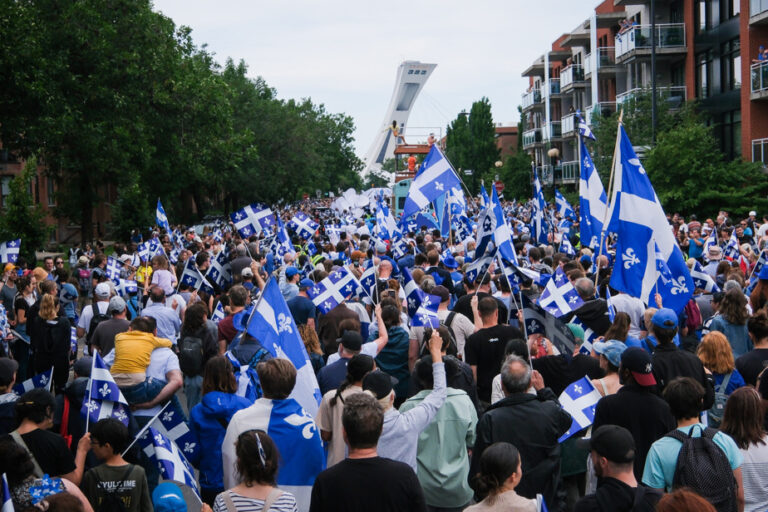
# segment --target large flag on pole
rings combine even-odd
[[[271,231],[276,222],[273,212],[266,206],[254,203],[234,212],[230,214],[230,217],[240,235],[245,238],[259,233],[264,229]]]
[[[682,252],[679,248],[661,205],[644,168],[636,155],[623,126],[619,125],[618,160],[616,164],[607,231],[617,233],[616,257],[610,283],[613,288],[643,300],[647,304],[654,304],[653,296],[657,291],[662,297],[663,305],[678,312],[682,310],[692,295],[693,282]]]
[[[515,251],[512,242],[511,232],[505,218],[495,187],[492,188],[492,196],[489,204],[481,213],[478,220],[478,242],[475,254],[477,259],[479,259],[488,252],[489,244],[493,244],[497,249],[502,258],[512,261],[516,261]]]
[[[354,275],[349,272],[344,266],[333,272],[324,279],[313,287],[308,289],[308,294],[314,303],[322,313],[326,314],[351,296],[358,293],[360,286]]]
[[[555,189],[555,195],[557,210],[560,215],[564,218],[575,218],[575,213],[573,209],[567,200],[558,189]]]
[[[158,198],[157,202],[156,211],[156,225],[161,228],[162,228],[168,233],[172,232],[171,231],[166,213],[159,198]]]
[[[402,215],[404,220],[415,214],[452,188],[460,188],[461,184],[455,171],[435,143],[427,155],[410,187],[404,206]]]
[[[0,243],[0,263],[14,263],[18,260],[20,248],[21,239],[12,240]]]
[[[586,145],[581,141],[580,179],[579,186],[580,226],[580,238],[582,246],[586,246],[595,251],[599,250],[602,230],[607,208],[607,197],[598,173],[594,165]]]
[[[547,244],[547,227],[545,218],[546,206],[546,201],[544,197],[541,183],[536,169],[534,167],[534,208],[532,222],[533,220],[535,244]]]

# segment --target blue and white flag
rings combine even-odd
[[[426,214],[423,212],[419,212],[405,224],[406,230],[408,232],[416,232],[425,226],[430,231],[438,228],[437,220],[430,214]],[[400,228],[404,227],[402,220],[406,218],[401,216],[401,223]]]
[[[345,267],[342,267],[337,270],[332,272],[324,279],[313,287],[307,290],[310,298],[322,313],[326,314],[351,296],[357,294],[359,289],[359,283],[353,274]]]
[[[711,276],[704,271],[700,263],[697,260],[690,271],[693,281],[695,289],[701,289],[708,293],[715,293],[720,291],[719,287]]]
[[[12,240],[0,243],[0,263],[14,263],[18,260],[20,247],[21,239]]]
[[[492,248],[490,251],[486,251],[483,255],[473,260],[467,267],[465,274],[466,279],[474,283],[485,275],[493,261],[496,255],[496,248]]]
[[[190,257],[185,264],[183,272],[179,283],[190,287],[198,291],[202,290],[207,293],[213,294],[214,290],[206,280],[202,273],[197,268]]]
[[[210,266],[205,276],[221,288],[226,288],[231,284],[233,279],[231,267],[229,260],[224,251],[220,251],[218,255],[210,259]]]
[[[595,136],[582,116],[580,111],[577,111],[576,114],[578,121],[578,125],[579,135],[583,138],[591,139],[592,140],[596,140]]]
[[[115,284],[115,289],[116,293],[125,299],[130,298],[130,295],[138,293],[138,285],[135,280],[117,279],[118,280],[113,280]]]
[[[73,355],[77,353],[78,345],[78,340],[76,332],[76,328],[73,326],[69,329],[71,330],[70,337],[70,351]]]
[[[152,238],[143,243],[139,244],[138,248],[138,252],[140,260],[145,262],[149,261],[156,255],[163,255],[165,254],[161,244],[159,240],[155,238]]]
[[[584,332],[584,337],[582,345],[580,347],[580,353],[590,355],[592,351],[592,344],[598,337],[596,333],[579,319],[574,316],[569,323],[576,325],[582,328]]]
[[[0,508],[0,512],[14,512],[14,508],[12,498],[9,487],[7,479],[6,473],[3,473],[2,478],[2,505]]]
[[[461,184],[454,169],[435,143],[423,162],[409,189],[408,195],[405,200],[402,217],[407,219],[429,205],[433,201],[444,194],[452,188],[460,188]]]
[[[104,418],[114,418],[120,421],[125,425],[129,424],[128,403],[113,379],[109,369],[98,352],[93,355],[91,375],[89,381],[81,412],[82,416],[88,418],[89,423],[95,423]]]
[[[584,304],[584,302],[560,266],[558,266],[552,279],[550,279],[539,299],[539,305],[551,314],[558,318],[566,314],[576,310]]]
[[[4,339],[9,335],[10,331],[10,327],[7,316],[7,312],[4,306],[0,303],[0,339]]]
[[[548,232],[547,225],[545,218],[546,210],[546,201],[544,197],[542,187],[536,170],[534,167],[534,207],[533,216],[534,240],[538,246],[538,244],[547,244],[548,242],[547,236]]]
[[[271,247],[274,254],[281,258],[286,254],[295,254],[295,250],[285,227],[285,226],[278,215],[275,234]]]
[[[451,188],[449,191],[445,199],[448,205],[448,211],[451,217],[456,218],[466,214],[466,200],[462,191],[460,188]]]
[[[272,278],[265,288],[251,315],[247,327],[247,332],[256,339],[275,357],[290,360],[297,370],[296,383],[290,396],[313,416],[317,413],[318,406],[322,398],[312,365],[310,361],[304,344],[292,315],[283,297],[276,280]]]
[[[194,459],[196,455],[201,448],[195,441],[195,437],[190,430],[186,420],[180,412],[167,407],[152,424],[155,429],[176,444],[187,459]]]
[[[320,226],[303,212],[297,212],[295,216],[288,223],[288,227],[292,229],[298,236],[305,240],[310,239]]]
[[[309,241],[306,245],[305,250],[306,248],[306,251],[309,256],[313,256],[317,254],[318,250],[314,242],[313,241]]]
[[[168,220],[167,216],[159,198],[158,198],[157,202],[156,211],[156,224],[158,227],[163,228],[166,232],[170,233],[171,231]]]
[[[185,484],[193,489],[199,494],[199,490],[197,482],[195,478],[193,468],[182,454],[178,446],[164,435],[157,429],[150,426],[138,440],[146,456],[150,459],[151,463],[156,464],[163,479],[176,481]]]
[[[612,302],[612,297],[610,292],[609,287],[606,287],[606,302],[609,318],[612,324],[615,321],[616,311],[614,306]]]
[[[717,233],[717,228],[712,228],[707,238],[705,239],[702,250],[703,250],[703,257],[705,261],[709,261],[708,255],[710,248],[718,246]]]
[[[359,280],[360,284],[358,297],[362,298],[364,297],[368,297],[372,299],[377,296],[377,288],[376,290],[377,282],[376,269],[372,261],[367,261],[366,267]]]
[[[421,302],[420,290],[417,284],[413,279],[410,271],[408,268],[404,268],[402,273],[403,287],[403,291],[406,298],[406,303],[409,317],[413,317],[416,313]]]
[[[561,242],[559,248],[559,252],[563,253],[570,257],[575,257],[576,253],[575,249],[571,243],[566,233],[562,234]]]
[[[106,275],[112,280],[115,280],[120,278],[124,267],[122,262],[115,258],[110,255],[107,259],[105,270]]]
[[[254,203],[234,212],[229,215],[241,237],[248,238],[253,235],[259,234],[262,230],[272,231],[275,224],[275,217],[271,209],[258,203]]]
[[[376,225],[374,229],[377,235],[383,240],[393,240],[401,238],[402,234],[398,228],[397,224],[391,214],[389,209],[383,201],[379,200],[376,215]]]
[[[516,262],[516,256],[514,247],[512,243],[512,235],[509,227],[506,221],[495,187],[492,190],[492,196],[488,207],[480,213],[478,220],[478,243],[475,252],[477,258],[481,257],[489,251],[489,247],[495,247],[502,258],[511,261]]]
[[[480,192],[479,199],[480,197],[481,206],[486,209],[489,204],[490,204],[490,200],[486,190],[483,183],[481,183]]]
[[[730,237],[727,243],[723,248],[723,256],[732,260],[738,258],[741,252],[738,238],[737,238],[735,229],[733,229]]]
[[[607,207],[607,197],[602,183],[585,144],[581,141],[580,181],[579,186],[580,224],[580,238],[582,246],[589,247],[594,252],[599,251]]]
[[[693,283],[682,253],[677,244],[662,207],[645,171],[636,155],[624,128],[620,125],[618,157],[607,230],[617,234],[616,256],[610,283],[612,288],[638,298],[647,304],[654,304],[653,296],[657,289],[665,306],[680,313],[692,295]],[[664,262],[669,274],[660,272],[656,254],[657,245],[660,260]]]
[[[403,257],[410,252],[410,247],[407,240],[404,238],[392,242],[390,249],[395,258],[399,260],[399,259]]]
[[[50,389],[52,381],[53,367],[50,370],[34,376],[14,386],[12,391],[17,395],[20,396],[26,392],[36,388]]]
[[[596,405],[601,396],[588,377],[584,377],[570,384],[567,387],[559,397],[559,401],[562,408],[572,416],[573,420],[572,424],[568,431],[557,441],[561,443],[578,432],[588,427],[593,424]]]
[[[216,324],[226,317],[226,314],[222,302],[218,301],[211,316],[211,320]]]
[[[556,201],[557,211],[563,218],[575,218],[575,213],[573,209],[564,196],[560,192],[558,189],[555,189],[555,197]]]
[[[573,334],[564,322],[530,300],[526,295],[522,295],[522,302],[525,328],[528,335],[535,334],[541,334],[551,341],[556,348],[563,354],[573,354],[575,345],[575,338]]]
[[[430,295],[418,289],[420,297],[420,303],[412,319],[411,325],[415,327],[419,326],[424,327],[439,328],[440,321],[437,312],[440,302],[440,297],[434,295]]]
[[[757,277],[765,264],[768,262],[768,247],[761,252],[757,261],[752,271],[751,276]]]

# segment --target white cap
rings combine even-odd
[[[107,282],[103,282],[98,284],[94,290],[94,296],[101,298],[108,298],[111,293],[111,288]]]
[[[756,216],[756,211],[753,210],[749,212],[749,216]]]

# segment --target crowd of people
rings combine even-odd
[[[320,226],[309,238],[293,233],[291,250],[274,250],[266,231],[246,238],[227,222],[201,229],[155,230],[147,235],[161,247],[152,257],[141,258],[142,233],[114,246],[71,250],[70,258],[48,257],[36,267],[21,259],[5,265],[0,296],[10,326],[0,364],[0,472],[5,474],[15,510],[238,511],[540,511],[543,503],[549,511],[759,511],[768,509],[768,416],[764,407],[768,396],[768,269],[759,258],[768,240],[768,218],[733,219],[725,212],[703,222],[673,214],[668,221],[692,268],[700,264],[714,286],[699,287],[682,312],[644,302],[610,287],[612,252],[596,254],[579,243],[578,221],[537,247],[524,220],[509,224],[519,264],[542,275],[564,273],[583,304],[560,319],[576,345],[566,352],[548,332],[530,333],[525,324],[525,303],[538,301],[545,284],[524,274],[514,283],[498,264],[470,278],[477,240],[419,226],[404,235],[407,253],[398,255],[390,241],[379,237],[373,212],[356,217],[329,208],[328,200],[307,200],[276,210],[286,224],[300,211]],[[318,410],[310,414],[292,397],[300,376],[291,361],[272,351],[245,328],[269,280],[276,280],[302,339],[318,385]],[[201,449],[189,453],[188,462],[195,468],[196,488],[170,481],[132,441],[162,410],[179,414]],[[110,417],[88,424],[81,413],[97,354],[131,408],[129,425]],[[313,302],[311,290],[341,268],[360,279],[371,266],[376,274],[371,293],[348,297],[325,313]],[[561,404],[568,386],[586,377],[599,395],[589,426],[572,433],[574,418]],[[407,281],[438,300],[438,327],[420,325],[409,312]],[[210,278],[211,265],[223,259],[232,273],[228,284]],[[50,386],[17,386],[52,368]],[[182,276],[191,267],[207,278],[206,286],[191,285]],[[722,256],[734,232],[740,243],[738,257]],[[136,288],[126,293],[119,280],[136,281]],[[480,209],[474,199],[467,197],[469,214]],[[566,238],[577,254],[560,252]],[[508,216],[521,206],[503,203]],[[703,249],[714,231],[716,243]],[[286,421],[275,424],[276,410]]]

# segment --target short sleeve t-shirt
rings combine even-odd
[[[153,509],[144,469],[140,466],[136,465],[110,466],[103,464],[86,472],[83,478],[81,489],[95,510],[99,510],[105,497],[109,494],[114,493],[122,500],[126,512],[141,512]]]
[[[677,464],[677,459],[682,445],[680,441],[666,436],[653,443],[647,457],[642,478],[642,483],[652,488],[671,490],[674,475]],[[738,447],[731,437],[721,432],[717,432],[714,437],[713,442],[724,451],[732,470],[736,470],[742,465],[743,457]],[[705,427],[701,422],[691,426],[679,427],[678,430],[686,434],[693,428],[693,437],[699,437]]]
[[[90,327],[91,321],[94,315],[93,309],[93,305],[87,305],[82,309],[81,314],[78,320],[77,327],[84,329],[87,333]],[[109,306],[109,302],[103,301],[98,301],[93,304],[98,308],[98,309],[101,314],[106,314]]]
[[[467,363],[472,366],[477,366],[477,386],[479,399],[486,402],[490,402],[492,387],[492,381],[495,375],[500,373],[500,368],[504,358],[504,353],[507,342],[513,339],[523,339],[523,334],[519,329],[506,325],[497,325],[492,327],[481,329],[468,338],[465,348],[465,354]]]
[[[156,285],[163,289],[166,295],[171,295],[174,290],[173,284],[174,278],[170,271],[163,269],[158,270],[153,272],[151,279],[151,285]]]
[[[764,368],[768,366],[768,349],[764,348],[756,348],[740,356],[736,361],[736,367],[743,377],[745,382],[750,385],[756,385],[758,375],[762,372]]]
[[[312,301],[312,300],[302,296],[296,296],[288,301],[287,304],[297,325],[303,325],[307,324],[309,318],[315,319],[316,315],[316,307]]]
[[[72,453],[67,446],[65,440],[60,436],[47,430],[40,429],[37,429],[21,435],[24,442],[44,473],[53,476],[61,476],[70,473],[76,469],[74,458]],[[10,436],[5,436],[4,439],[11,439]]]

